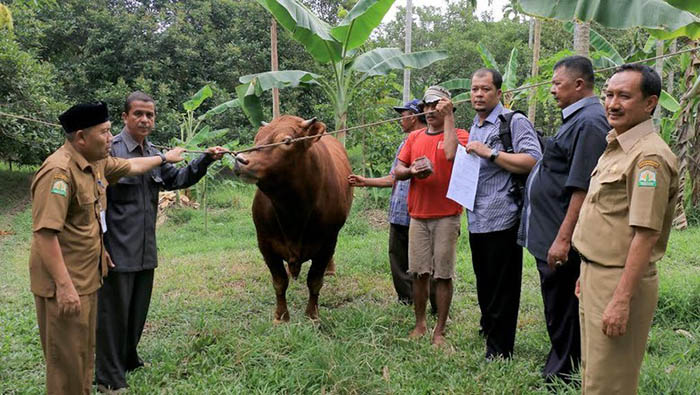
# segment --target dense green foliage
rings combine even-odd
[[[203,112],[236,96],[235,90],[241,76],[269,70],[270,46],[269,40],[270,14],[256,2],[237,0],[148,1],[118,0],[39,2],[30,8],[24,0],[8,2],[14,21],[14,34],[4,34],[1,41],[3,66],[0,73],[0,111],[56,122],[56,116],[71,103],[88,100],[104,100],[109,104],[116,133],[121,126],[120,115],[125,97],[132,90],[142,90],[156,97],[158,110],[157,132],[152,137],[157,142],[167,142],[178,135],[184,112],[181,103],[208,83],[215,94],[199,111]],[[517,20],[490,21],[488,16],[475,16],[469,0],[450,2],[446,10],[430,7],[417,8],[413,34],[413,50],[446,49],[452,58],[434,64],[429,69],[414,71],[412,89],[416,97],[429,85],[455,78],[469,78],[471,71],[483,66],[476,48],[480,42],[504,65],[513,47],[518,49],[517,83],[523,83],[529,74],[531,51],[528,47],[528,25]],[[59,128],[0,117],[0,159],[38,164],[62,139]],[[389,108],[401,101],[401,73],[363,83],[349,105],[348,126],[380,120],[395,115]],[[386,125],[349,137],[349,149],[365,150],[366,167],[355,161],[356,166],[381,173],[387,171],[391,159],[383,155],[394,150],[382,144],[400,140],[396,125]],[[320,87],[281,90],[281,112],[307,117],[316,116],[333,128],[333,107]],[[331,79],[328,70],[318,66],[296,41],[280,28],[278,49],[280,70],[306,70]],[[211,122],[212,129],[230,128],[218,143],[238,140],[241,145],[250,144],[254,132],[240,108],[223,113]],[[365,51],[378,47],[403,47],[404,11],[399,11],[394,20],[381,26],[360,50]],[[546,23],[543,32],[543,59],[570,46],[571,39],[558,22]],[[355,1],[308,1],[310,8],[330,23],[338,23],[339,14],[355,5]],[[635,39],[641,48],[646,38],[630,32],[602,31],[603,35],[625,52]],[[538,117],[545,129],[553,129],[558,121],[557,112],[544,91],[539,109],[544,116]],[[458,113],[458,126],[467,128],[473,115],[468,105],[462,104]],[[265,93],[261,99],[269,120],[271,97]],[[518,96],[513,107],[526,108],[524,96]]]

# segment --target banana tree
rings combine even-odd
[[[189,99],[182,104],[185,112],[182,116],[182,122],[180,126],[180,139],[175,138],[171,142],[173,146],[180,146],[192,151],[200,151],[213,142],[221,138],[229,132],[227,128],[215,130],[205,123],[212,118],[229,110],[240,106],[238,99],[234,99],[215,106],[203,114],[195,117],[195,113],[205,101],[213,96],[213,92],[209,85],[205,85]],[[202,203],[204,222],[204,232],[208,231],[208,215],[207,192],[208,184],[223,167],[234,168],[233,158],[225,155],[220,162],[212,164],[201,183],[196,184],[197,195]],[[238,148],[238,141],[233,141],[223,146],[232,150]],[[180,192],[176,191],[178,202],[180,202]]]
[[[301,70],[268,72],[243,76],[239,79],[242,84],[237,89],[239,101],[244,111],[253,125],[257,127],[263,119],[259,98],[262,92],[275,88],[295,87],[301,85],[320,87],[333,105],[336,130],[346,129],[348,108],[358,87],[366,80],[375,76],[386,75],[393,70],[402,70],[408,68],[421,69],[448,57],[446,51],[429,50],[407,54],[397,48],[378,48],[360,54],[360,49],[396,0],[360,0],[335,27],[322,20],[297,0],[257,0],[261,5],[270,12],[280,25],[291,34],[292,38],[301,44],[316,62],[328,68],[332,76],[330,80],[316,74]],[[343,139],[344,132],[338,136]]]
[[[504,91],[509,91],[517,87],[518,50],[515,46],[511,51],[508,62],[502,71],[495,59],[488,49],[481,43],[479,43],[477,48],[486,67],[494,69],[500,72],[503,78],[502,89]],[[511,108],[512,106],[514,97],[513,92],[506,92],[503,96],[503,103],[506,108]]]
[[[485,67],[497,70],[503,76],[502,91],[508,91],[516,88],[517,84],[518,50],[514,47],[511,52],[508,62],[504,70],[502,70],[489,50],[480,42],[477,47]],[[457,78],[442,82],[439,85],[452,92],[466,91],[453,96],[452,101],[459,102],[469,100],[470,94],[471,80],[468,78]],[[511,108],[514,98],[512,93],[509,92],[504,95],[504,106]]]

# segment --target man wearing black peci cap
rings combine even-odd
[[[353,174],[348,177],[348,182],[352,185],[358,187],[392,187],[388,220],[390,224],[389,243],[389,258],[393,282],[400,303],[413,304],[412,277],[407,273],[408,267],[408,235],[410,219],[408,212],[407,202],[410,180],[396,180],[393,173],[397,162],[395,158],[389,175],[378,178],[366,178],[359,175]],[[425,115],[415,115],[421,113],[419,99],[414,99],[399,107],[393,107],[402,117],[399,123],[406,138],[412,131],[426,128]],[[397,157],[405,142],[405,137],[395,153]]]
[[[107,230],[105,223],[106,186],[124,176],[141,174],[165,162],[180,162],[183,149],[175,149],[167,153],[164,158],[156,157],[127,160],[109,157],[112,138],[106,103],[101,102],[74,105],[59,117],[66,139],[64,145],[46,159],[35,175],[31,187],[32,202],[33,234],[29,263],[31,290],[35,298],[39,331],[46,364],[46,389],[48,394],[88,394],[92,392],[97,304],[97,292],[111,262],[104,248],[102,236]]]

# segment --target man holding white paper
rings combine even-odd
[[[504,144],[500,132],[500,114],[511,113],[500,103],[502,78],[498,71],[490,69],[480,69],[473,74],[471,86],[471,102],[477,113],[470,131],[469,141],[466,145],[466,152],[480,157],[480,166],[473,210],[468,210],[469,237],[472,259],[476,280],[478,300],[482,315],[480,333],[486,337],[486,358],[490,360],[495,357],[509,358],[513,351],[520,295],[522,268],[522,249],[517,243],[517,235],[520,216],[519,202],[521,198],[519,188],[514,188],[514,174],[527,174],[541,157],[541,151],[537,135],[530,121],[522,114],[514,114],[510,123],[511,153]],[[445,154],[449,157],[455,155],[457,148],[457,137],[445,131]]]

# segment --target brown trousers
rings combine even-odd
[[[94,365],[97,307],[97,291],[91,294],[80,296],[81,310],[78,316],[65,317],[60,316],[56,298],[47,298],[35,296],[35,300],[40,336],[46,364],[46,387],[48,395],[59,394],[91,394],[94,371]]]
[[[647,340],[658,298],[658,276],[655,264],[650,264],[649,268],[642,278],[630,305],[630,312],[625,334],[617,337],[609,337],[602,332],[602,316],[621,277],[624,268],[603,266],[595,263],[581,263],[579,311],[581,334],[582,368],[582,393],[586,395],[599,394],[636,394],[641,367]]]

